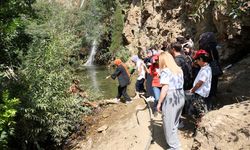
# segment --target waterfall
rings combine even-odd
[[[81,3],[80,7],[81,9],[83,5],[85,0],[82,0]]]
[[[89,66],[85,67],[87,68],[87,71],[90,78],[91,84],[95,90],[99,90],[99,86],[97,77],[97,73],[98,73],[96,69],[96,66],[87,67]]]
[[[94,40],[92,44],[91,51],[90,55],[87,61],[84,65],[85,66],[93,66],[94,57],[96,53],[96,48],[97,44],[96,46],[96,40]]]

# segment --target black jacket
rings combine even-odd
[[[115,71],[111,76],[112,79],[116,79],[114,78],[118,77],[118,81],[120,86],[123,87],[128,85],[129,83],[130,85],[130,79],[127,73],[125,68],[121,65],[119,65],[116,69]]]

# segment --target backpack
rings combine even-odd
[[[175,60],[178,66],[180,66],[183,72],[184,78],[184,87],[183,85],[184,90],[188,90],[192,88],[193,83],[192,72],[192,58],[189,56],[184,55],[180,55],[176,57]]]

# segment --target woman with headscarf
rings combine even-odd
[[[128,71],[127,67],[120,59],[116,59],[115,61],[114,59],[114,63],[116,67],[116,68],[115,72],[110,76],[112,77],[110,78],[115,79],[117,76],[119,84],[118,89],[118,93],[116,98],[119,103],[121,96],[125,97],[126,103],[130,103],[131,101],[131,99],[127,93],[127,87],[130,83],[130,75]]]
[[[169,149],[179,150],[180,148],[180,143],[178,137],[177,131],[178,131],[179,120],[183,109],[185,100],[183,86],[184,82],[182,69],[177,65],[172,55],[167,52],[163,53],[161,53],[159,57],[159,67],[161,71],[160,76],[160,83],[162,87],[159,100],[157,105],[157,109],[159,112],[162,111],[162,115],[164,132],[167,144],[169,145]]]
[[[138,73],[138,75],[135,87],[136,87],[136,96],[133,98],[135,99],[139,98],[139,94],[141,93],[145,93],[146,91],[144,87],[145,75],[146,71],[145,69],[146,67],[144,63],[138,56],[139,55],[135,55],[131,57],[131,61],[136,65],[136,69]]]

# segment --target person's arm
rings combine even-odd
[[[120,72],[121,74],[121,70],[120,66],[118,66],[115,71],[111,76],[112,79],[115,79],[118,75],[119,77]]]
[[[145,66],[147,65],[143,65],[144,68],[146,72],[150,74],[150,69]]]
[[[140,64],[138,68],[138,74],[141,74],[143,65],[143,62],[140,62]]]
[[[166,95],[167,97],[168,86],[169,88],[168,84],[164,84],[163,86],[162,84],[162,87],[159,100],[157,106],[157,111],[160,112],[161,112],[161,108],[162,104],[165,99]]]
[[[195,84],[195,85],[190,91],[191,93],[195,93],[195,91],[201,87],[204,82],[200,80]]]
[[[200,88],[205,81],[207,81],[208,77],[208,75],[204,70],[200,70],[202,71],[198,73],[200,73],[198,80],[198,81],[193,87],[190,91],[191,93],[195,93],[196,90]]]
[[[169,79],[170,74],[169,74],[170,72],[166,70],[165,71],[163,70],[160,75],[161,75],[160,82],[162,86],[162,87],[159,100],[157,106],[157,111],[160,112],[161,112],[161,108],[163,101],[164,101],[167,94],[167,92],[169,87],[169,83],[170,77]]]

